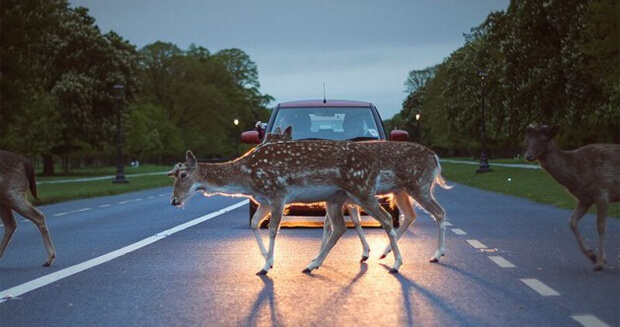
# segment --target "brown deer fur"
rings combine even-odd
[[[264,217],[271,209],[271,218],[269,230],[270,243],[265,265],[259,273],[265,274],[272,266],[275,240],[285,203],[327,201],[327,209],[333,228],[325,247],[306,270],[312,270],[319,266],[345,229],[341,206],[350,199],[379,221],[390,239],[390,244],[394,252],[395,262],[391,271],[396,273],[403,262],[396,243],[396,234],[393,230],[390,216],[377,202],[375,194],[393,193],[405,191],[436,218],[440,229],[440,248],[436,257],[442,256],[445,231],[444,221],[445,212],[434,199],[431,191],[435,182],[445,185],[440,175],[437,157],[427,148],[411,143],[381,142],[293,141],[277,141],[260,145],[234,161],[220,164],[197,163],[192,153],[188,151],[186,162],[177,164],[170,174],[176,177],[171,201],[173,205],[180,205],[196,191],[201,189],[211,193],[237,193],[250,196],[260,205],[255,217]]]
[[[620,201],[620,145],[602,144],[591,144],[572,151],[562,151],[555,144],[552,139],[558,132],[558,128],[538,125],[531,125],[526,130],[526,159],[530,161],[538,160],[542,168],[548,172],[555,180],[566,188],[579,201],[570,221],[570,226],[583,253],[595,263],[595,270],[603,269],[605,261],[604,240],[607,211],[609,203]],[[579,221],[593,204],[597,206],[597,228],[599,236],[599,242],[598,255],[587,246],[581,236],[577,225]]]
[[[36,186],[34,172],[32,165],[27,159],[19,155],[6,151],[0,151],[0,216],[5,227],[4,236],[0,245],[0,256],[1,258],[17,227],[17,223],[13,214],[14,211],[35,224],[42,236],[48,255],[47,259],[43,266],[50,266],[55,258],[56,253],[47,228],[44,215],[31,204],[27,199],[26,193],[29,188],[35,198],[37,198]]]

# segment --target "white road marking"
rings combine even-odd
[[[148,199],[153,199],[156,197],[154,196],[149,196]]]
[[[487,246],[477,240],[467,240],[468,243],[472,246],[477,249],[483,249],[487,248]]]
[[[504,258],[500,256],[489,256],[489,259],[496,263],[499,266],[503,268],[515,268],[516,266]]]
[[[63,212],[59,213],[53,214],[53,216],[61,216],[69,214],[71,212]]]
[[[443,224],[445,224],[445,226],[449,227],[454,225],[447,221]]]
[[[100,208],[110,207],[112,205],[110,204],[106,204],[98,206]]]
[[[519,279],[523,282],[538,293],[543,296],[558,296],[561,294],[559,293],[548,286],[541,282],[537,279],[530,278],[528,279]]]
[[[572,318],[581,324],[582,326],[587,327],[608,327],[610,326],[600,320],[596,317],[592,315],[574,315],[570,317]]]
[[[76,210],[73,212],[82,212],[87,211],[92,209],[90,208],[83,208],[81,209]]]
[[[452,228],[454,229],[451,229],[455,234],[460,235],[466,235],[467,233],[461,229],[456,228]]]
[[[130,200],[125,200],[127,201],[122,201],[116,203],[118,204],[125,204],[131,202]]]
[[[88,269],[102,264],[151,244],[173,234],[214,218],[238,208],[244,205],[247,205],[249,200],[244,200],[220,210],[200,217],[164,231],[114,251],[84,262],[75,265],[55,272],[5,290],[0,291],[0,303],[4,302],[8,299],[17,297],[29,292],[45,286]]]
[[[160,194],[159,197],[170,195],[167,193],[163,193],[165,194]]]
[[[136,199],[132,200],[135,202],[141,201],[144,199],[141,198]]]

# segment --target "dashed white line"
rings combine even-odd
[[[571,318],[572,318],[581,324],[582,326],[587,327],[608,327],[610,326],[600,320],[596,317],[592,315],[572,315]]]
[[[247,199],[220,210],[200,217],[185,223],[161,232],[112,252],[103,255],[98,257],[75,265],[55,272],[5,290],[0,291],[0,303],[4,302],[11,298],[15,298],[29,292],[83,271],[102,264],[126,254],[139,249],[162,239],[168,236],[224,214],[249,203]]]
[[[81,209],[76,210],[73,212],[82,212],[87,211],[92,209],[90,208],[83,208]]]
[[[68,214],[71,212],[63,212],[59,213],[53,214],[53,216],[63,216]]]
[[[445,226],[449,227],[454,225],[447,221],[443,224],[445,224]]]
[[[97,207],[102,208],[109,207],[112,205],[110,204],[102,204],[104,205],[100,205]]]
[[[154,196],[149,196],[148,199],[153,199],[156,197]]]
[[[160,194],[159,197],[170,195],[167,193],[163,193],[165,194]]]
[[[467,240],[468,243],[472,246],[477,249],[483,249],[487,248],[487,246],[477,240]]]
[[[457,228],[453,228],[452,230],[451,228],[452,232],[453,232],[457,235],[466,235],[467,233],[461,229]]]
[[[525,279],[519,279],[523,282],[538,293],[543,296],[558,296],[561,294],[559,293],[543,283],[537,279],[529,278]]]
[[[499,266],[503,268],[515,268],[516,266],[504,258],[500,256],[489,256],[490,261],[491,260]]]

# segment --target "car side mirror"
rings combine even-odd
[[[390,136],[389,140],[392,141],[408,141],[409,139],[409,134],[407,131],[399,130],[393,130],[390,132]]]
[[[247,144],[260,144],[261,142],[258,131],[246,131],[241,134],[241,142]]]

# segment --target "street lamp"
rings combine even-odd
[[[235,130],[234,128],[235,133],[238,133],[239,131],[238,127],[239,123],[239,119],[235,118],[233,121],[234,126],[235,124]],[[240,142],[241,141],[237,140],[236,145],[236,155],[238,156],[240,153]]]
[[[480,80],[481,86],[481,129],[480,133],[481,141],[480,139],[481,146],[480,165],[476,172],[477,173],[491,172],[493,170],[489,167],[486,146],[486,129],[485,125],[486,121],[485,116],[485,88],[487,80],[488,74],[482,70],[478,72],[478,76]]]
[[[418,142],[421,143],[421,135],[420,122],[421,114],[419,113],[418,112],[415,116],[416,121],[417,125],[418,135]]]
[[[117,84],[113,86],[115,94],[115,98],[117,113],[117,170],[115,179],[111,182],[115,184],[124,183],[128,183],[128,180],[125,178],[122,151],[122,145],[123,140],[122,135],[122,104],[124,96],[124,85]]]
[[[238,119],[234,119],[233,123],[234,123],[235,126],[238,126],[239,124],[239,120]]]

